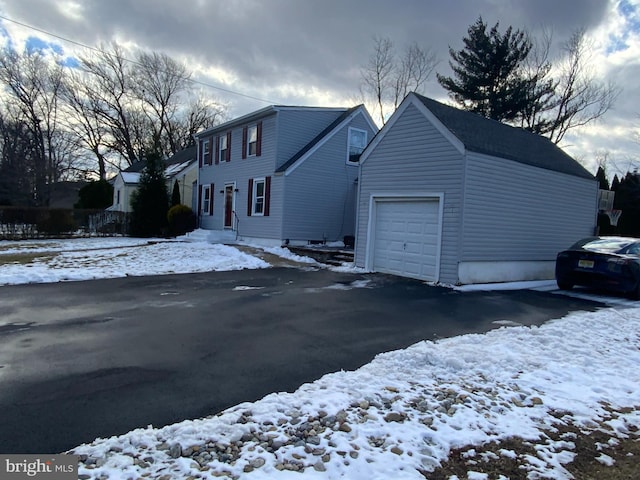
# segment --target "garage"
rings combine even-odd
[[[374,203],[375,218],[373,235],[374,243],[373,247],[372,270],[379,272],[405,276],[430,281],[437,281],[439,268],[440,224],[440,198],[404,198],[402,199],[377,199]]]

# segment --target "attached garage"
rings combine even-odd
[[[362,154],[359,169],[355,264],[368,270],[447,284],[483,283],[553,278],[556,254],[581,238],[593,235],[596,223],[598,185],[593,175],[547,138],[448,106],[411,92]]]
[[[371,232],[372,243],[370,264],[372,270],[434,282],[438,281],[441,231],[441,206],[440,197],[396,197],[382,196],[373,198]]]

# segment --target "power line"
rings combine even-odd
[[[101,54],[106,54],[133,64],[139,66],[143,66],[142,64],[134,60],[129,59],[125,57],[119,57],[113,54],[71,39],[58,35],[37,27],[0,15],[0,19],[7,21],[61,40]],[[230,94],[258,101],[269,104],[276,104],[276,102],[236,91],[213,85],[209,83],[186,77],[183,78],[192,83],[204,86]],[[163,73],[167,73],[165,70]]]

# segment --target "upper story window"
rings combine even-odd
[[[210,157],[211,153],[210,148],[210,139],[205,139],[202,144],[203,148],[203,163],[205,164],[209,164],[211,163],[211,159]]]
[[[262,122],[258,122],[257,124],[243,127],[243,147],[242,158],[246,158],[250,156],[261,156],[262,144]]]
[[[248,128],[247,139],[247,156],[252,156],[256,155],[257,147],[257,124]]]
[[[227,135],[224,135],[219,137],[219,160],[220,162],[227,161],[228,144],[228,140]]]
[[[348,151],[347,164],[357,164],[363,151],[367,145],[367,131],[350,127],[348,130]]]

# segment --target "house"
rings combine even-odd
[[[165,175],[168,190],[170,197],[177,182],[180,193],[181,203],[190,206],[194,211],[197,207],[197,176],[198,172],[197,153],[197,147],[193,146],[178,152],[165,161]],[[139,161],[119,173],[113,180],[114,191],[113,204],[108,210],[126,212],[131,212],[131,195],[137,189],[140,179],[141,173],[145,166],[145,161]]]
[[[553,278],[555,255],[582,237],[593,235],[597,217],[598,183],[591,174],[547,138],[448,106],[411,92],[363,153],[360,166],[355,265],[371,270],[448,284],[464,284]]]
[[[268,245],[301,244],[341,241],[355,232],[355,209],[359,156],[378,129],[365,108],[360,105],[352,108],[335,108],[270,106],[196,134],[199,151],[199,190],[198,207],[200,228],[208,231],[208,241],[229,241],[238,238]]]

